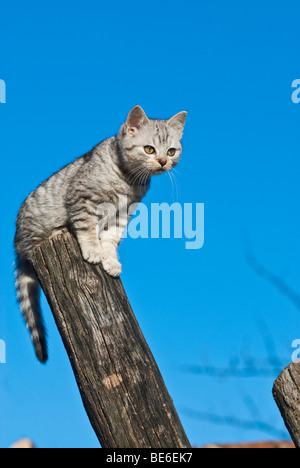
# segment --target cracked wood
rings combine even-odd
[[[36,249],[33,261],[35,270],[49,303],[72,366],[86,412],[103,448],[182,448],[191,447],[180,421],[172,400],[167,390],[160,372],[132,310],[120,279],[113,279],[105,273],[100,265],[91,265],[83,260],[76,239],[68,232],[62,232],[44,242]]]

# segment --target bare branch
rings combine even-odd
[[[185,365],[181,366],[181,371],[195,374],[202,375],[224,379],[227,378],[244,378],[263,377],[267,378],[276,376],[281,371],[282,367],[278,365],[278,367],[270,366],[259,366],[256,364],[250,366],[240,367],[218,367],[212,366],[190,365]]]
[[[208,422],[213,424],[230,426],[239,428],[243,430],[258,431],[265,433],[272,436],[277,437],[284,440],[289,440],[288,433],[279,429],[275,428],[273,424],[270,424],[263,421],[255,420],[252,421],[244,419],[229,415],[219,415],[204,411],[196,411],[186,407],[181,407],[181,413],[190,418]]]
[[[246,253],[246,258],[249,265],[255,272],[259,276],[265,279],[287,298],[300,310],[300,295],[295,292],[292,288],[285,283],[283,279],[278,276],[270,271],[258,262],[253,253],[249,249]]]

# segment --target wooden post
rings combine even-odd
[[[287,428],[296,447],[300,449],[300,363],[291,363],[287,368],[286,367],[275,381],[273,388],[273,396],[278,406]]]
[[[103,448],[186,448],[190,445],[156,363],[141,331],[130,305],[120,279],[115,279],[107,275],[100,265],[95,266],[83,261],[77,242],[68,231],[49,239],[36,249],[33,262],[35,270],[49,303],[71,363],[88,417]]]

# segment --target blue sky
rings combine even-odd
[[[119,248],[123,267],[122,280],[143,331],[158,363],[192,444],[268,439],[287,436],[271,394],[273,378],[216,378],[183,371],[184,366],[204,364],[219,368],[234,362],[243,365],[249,355],[259,363],[267,361],[273,343],[284,366],[291,358],[293,340],[300,338],[299,309],[250,268],[245,258],[245,239],[262,263],[297,291],[300,285],[299,150],[300,105],[292,103],[292,82],[300,77],[299,54],[299,1],[257,0],[204,0],[132,2],[67,1],[37,2],[2,2],[0,37],[0,79],[6,80],[7,104],[0,104],[0,146],[2,177],[1,189],[2,207],[0,294],[0,338],[6,342],[7,364],[0,364],[0,446],[5,447],[24,436],[32,438],[39,447],[97,447],[98,443],[85,414],[66,354],[45,300],[43,306],[49,336],[50,360],[46,367],[37,362],[16,304],[13,281],[13,242],[15,218],[22,201],[41,182],[59,168],[86,152],[103,139],[116,133],[131,107],[139,103],[151,117],[167,118],[184,109],[189,112],[183,141],[184,153],[176,174],[179,190],[176,197],[167,176],[157,177],[145,201],[147,205],[156,202],[205,203],[205,246],[200,250],[186,250],[181,239],[126,239]],[[277,429],[279,433],[268,433],[215,422],[225,416],[238,417],[245,421],[260,420]],[[215,417],[206,419],[207,412]]]

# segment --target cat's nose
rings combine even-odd
[[[160,158],[158,161],[163,168],[167,163],[167,158]]]

